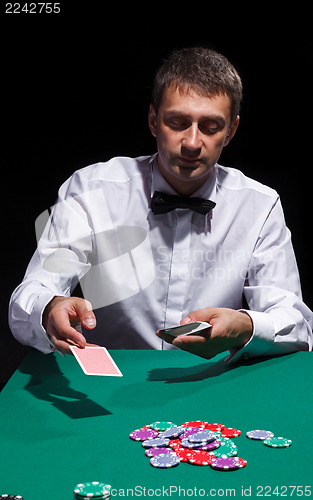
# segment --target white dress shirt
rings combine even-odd
[[[84,330],[87,341],[115,349],[172,349],[171,345],[165,343],[155,335],[155,330],[179,325],[181,319],[192,311],[210,306],[242,309],[244,296],[247,311],[253,322],[253,336],[244,348],[232,351],[229,359],[235,360],[252,356],[281,354],[301,350],[312,350],[312,313],[302,300],[298,271],[289,231],[286,226],[279,197],[275,191],[247,177],[238,170],[215,165],[209,178],[193,195],[214,201],[217,206],[206,216],[187,209],[176,209],[166,214],[154,215],[150,208],[151,198],[155,190],[176,194],[160,173],[154,156],[134,158],[116,157],[107,162],[91,165],[76,172],[61,186],[57,203],[36,220],[37,238],[43,233],[21,284],[12,294],[9,315],[10,327],[16,339],[47,353],[55,349],[41,324],[42,313],[48,302],[56,295],[69,296],[79,280],[85,297],[92,303],[97,319],[97,327],[90,331]]]

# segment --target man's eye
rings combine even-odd
[[[218,132],[219,131],[219,127],[215,126],[208,126],[203,125],[199,127],[201,131],[205,134],[210,135],[212,135]]]
[[[187,128],[188,128],[189,125],[186,122],[178,120],[173,120],[169,122],[169,126],[174,130],[183,130]]]

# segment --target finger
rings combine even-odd
[[[168,343],[172,344],[173,343],[174,337],[172,335],[163,333],[159,330],[157,330],[156,335],[160,338]]]
[[[205,331],[196,335],[187,335],[179,336],[174,339],[172,343],[177,346],[179,347],[182,345],[189,346],[203,344],[208,341],[209,335],[205,334],[204,332],[208,332],[206,331]]]
[[[68,354],[72,355],[72,351],[71,351],[69,346],[72,345],[79,347],[81,347],[80,346],[69,339],[63,340],[58,338],[53,335],[50,336],[51,340],[53,343],[57,351],[63,354]]]
[[[88,343],[86,343],[84,347],[74,342],[70,339],[66,339],[66,341],[60,340],[55,339],[55,340],[54,344],[57,350],[58,351],[64,354],[68,354],[73,355],[73,353],[71,349],[70,348],[71,345],[79,348],[82,349],[86,347],[100,347],[96,344]]]
[[[69,315],[67,310],[62,308],[55,308],[51,321],[50,327],[48,333],[52,338],[52,336],[58,341],[64,341],[67,343],[68,340],[72,341],[75,344],[84,347],[86,343],[86,338],[73,327],[71,326],[70,319]]]
[[[73,346],[76,347],[82,348],[82,347],[71,340],[70,339],[66,339],[66,340],[68,344]],[[101,347],[97,344],[95,344],[86,342],[85,347],[84,345],[84,349],[86,347]]]
[[[96,319],[94,314],[92,310],[92,306],[90,302],[89,301],[84,299],[76,300],[74,306],[78,317],[83,326],[88,329],[91,329],[95,328],[96,324]]]
[[[194,311],[190,313],[180,321],[182,325],[187,324],[191,322],[202,321],[207,322],[211,322],[212,318],[215,316],[216,312],[216,308],[210,307]]]

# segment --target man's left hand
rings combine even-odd
[[[252,336],[253,330],[253,325],[251,317],[246,313],[227,308],[221,308],[209,307],[191,313],[186,317],[181,320],[181,326],[192,322],[203,321],[210,323],[213,327],[197,334],[180,336],[173,338],[171,335],[160,333],[160,329],[156,332],[157,336],[181,349],[202,357],[206,359],[210,359],[220,353],[233,348],[239,349],[245,346]]]

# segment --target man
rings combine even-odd
[[[222,150],[234,136],[238,126],[242,88],[239,75],[226,58],[210,49],[192,48],[176,52],[165,62],[156,75],[149,115],[149,127],[157,143],[157,154],[150,157],[131,158],[114,158],[108,162],[90,166],[75,173],[60,189],[58,199],[22,283],[13,293],[10,306],[10,326],[16,338],[45,352],[69,352],[69,344],[74,343],[83,348],[88,341],[112,348],[180,348],[208,359],[228,349],[232,361],[251,356],[279,354],[312,349],[312,313],[302,301],[298,272],[289,232],[286,227],[279,197],[275,191],[246,177],[237,170],[217,165]],[[198,320],[207,321],[213,326],[202,335],[181,336],[174,339],[158,330]],[[70,295],[78,281],[88,301]],[[81,323],[85,329],[82,334],[74,327]]]

